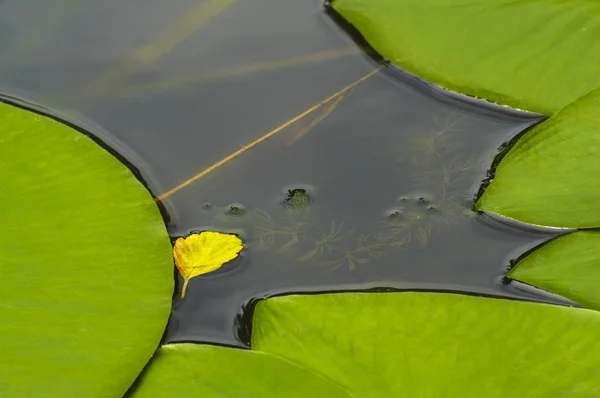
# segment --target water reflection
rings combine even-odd
[[[325,13],[317,1],[261,0],[223,2],[184,0],[172,4],[158,1],[63,1],[60,7],[41,0],[6,0],[0,3],[0,91],[37,102],[83,125],[119,151],[140,170],[155,195],[162,195],[170,216],[169,231],[175,237],[206,228],[238,232],[248,245],[243,255],[220,270],[191,280],[185,300],[176,299],[165,341],[207,341],[241,345],[237,322],[244,304],[257,297],[286,292],[393,287],[403,289],[449,289],[510,296],[533,297],[503,287],[497,282],[510,258],[550,235],[531,231],[493,227],[471,211],[475,192],[498,148],[504,142],[540,119],[531,116],[463,100],[392,70],[381,71]],[[163,195],[223,159],[227,160],[174,193]],[[259,144],[228,158],[278,126],[285,126]],[[368,73],[373,76],[325,102],[321,102]],[[322,104],[303,117],[295,118],[317,104]]]

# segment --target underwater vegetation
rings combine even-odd
[[[239,202],[220,207],[206,202],[203,208],[203,225],[215,231],[239,234],[251,251],[264,251],[276,256],[301,263],[321,266],[330,271],[342,268],[352,271],[358,266],[398,250],[421,250],[426,248],[432,236],[457,224],[474,213],[465,204],[465,194],[473,180],[472,171],[479,164],[475,158],[466,154],[464,146],[453,134],[460,131],[461,118],[435,118],[435,128],[408,142],[400,136],[392,144],[394,165],[411,175],[411,186],[407,193],[399,189],[399,194],[381,218],[374,220],[369,230],[358,230],[345,220],[316,218],[313,211],[314,195],[309,188],[297,187],[287,190],[281,201],[281,212],[271,214],[259,208],[247,208]]]

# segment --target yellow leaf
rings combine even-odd
[[[181,297],[185,296],[187,285],[190,279],[196,276],[217,270],[224,264],[237,257],[239,253],[243,248],[241,239],[235,235],[208,231],[197,234],[193,234],[185,238],[180,238],[175,242],[174,249],[174,254],[176,266],[184,280],[184,284]]]

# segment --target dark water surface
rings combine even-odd
[[[475,194],[500,145],[541,118],[449,94],[395,70],[385,69],[330,102],[163,200],[170,220],[167,228],[173,237],[208,228],[239,233],[248,245],[242,256],[216,272],[191,279],[185,300],[176,299],[165,341],[203,341],[243,346],[242,308],[253,299],[290,292],[380,288],[450,290],[528,299],[547,299],[499,283],[510,260],[552,235],[510,227],[471,211]],[[0,4],[0,92],[52,109],[58,116],[84,127],[119,152],[140,171],[154,195],[159,196],[379,67],[324,11],[319,0],[270,0],[88,1],[4,0]],[[291,190],[291,201],[284,200]]]

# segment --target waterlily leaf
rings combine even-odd
[[[185,297],[187,286],[190,279],[196,276],[217,270],[224,264],[237,257],[243,246],[241,239],[235,235],[210,231],[206,231],[199,234],[193,234],[185,238],[178,238],[175,243],[174,248],[175,263],[184,281],[181,297]]]
[[[600,250],[600,231],[581,231],[557,238],[544,245],[519,261],[515,267],[509,272],[508,277],[534,286],[569,299],[585,307],[600,310]]]
[[[493,180],[477,203],[476,209],[495,213],[532,224],[557,227],[582,228],[600,227],[600,190],[595,183],[598,177],[597,171],[600,166],[600,90],[595,90],[562,110],[521,137],[498,165]]]
[[[333,7],[362,33],[368,42],[381,54],[395,64],[427,80],[449,89],[514,107],[549,115],[590,91],[600,86],[600,74],[596,73],[600,60],[600,3],[596,1],[564,0],[511,1],[501,0],[333,0]]]
[[[258,303],[254,315],[252,341],[253,349],[281,357],[319,373],[345,387],[356,397],[498,397],[525,396],[530,398],[598,396],[600,389],[600,369],[597,364],[600,353],[600,313],[595,311],[543,304],[451,294],[403,292],[399,293],[351,293],[276,297]]]
[[[86,136],[54,120],[5,104],[0,104],[0,256],[0,337],[2,343],[0,369],[0,396],[13,398],[26,397],[122,397],[139,374],[159,344],[169,316],[173,289],[173,261],[170,241],[156,203],[146,189],[122,163]]]
[[[342,387],[327,379],[288,361],[268,354],[246,350],[204,345],[178,344],[164,346],[160,348],[130,395],[130,398],[186,398],[190,397],[215,398],[230,397],[259,398],[271,397],[304,398],[310,393],[317,397],[340,398],[350,396]]]

